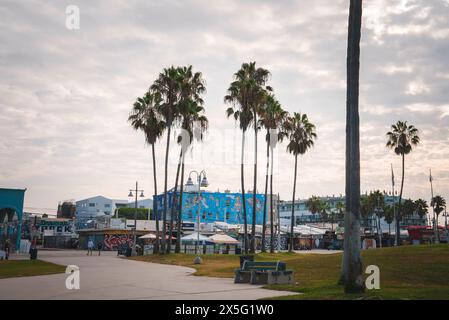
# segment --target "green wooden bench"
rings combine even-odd
[[[291,270],[286,270],[286,263],[279,261],[275,262],[271,261],[249,261],[245,260],[240,270],[239,269],[235,270],[235,283],[267,284],[285,284],[294,282],[293,271]]]

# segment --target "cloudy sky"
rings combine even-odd
[[[239,169],[240,134],[233,121],[225,118],[223,98],[234,73],[243,62],[253,61],[272,72],[270,83],[284,108],[290,112],[306,112],[317,127],[318,139],[315,147],[299,161],[298,196],[302,198],[314,195],[338,195],[344,192],[345,75],[348,1],[341,0],[253,1],[117,1],[75,1],[1,0],[0,8],[0,186],[5,187],[27,187],[25,206],[36,208],[56,208],[58,201],[98,195],[124,199],[137,179],[148,196],[153,193],[151,155],[142,135],[130,128],[127,117],[135,98],[142,95],[165,66],[192,64],[195,70],[202,72],[207,84],[205,106],[210,122],[210,131],[203,145],[195,145],[188,157],[187,170],[207,170],[211,190],[223,189],[240,190]],[[449,0],[371,0],[364,3],[361,57],[360,101],[361,121],[361,190],[390,189],[390,162],[394,167],[398,186],[400,174],[400,158],[385,147],[385,134],[396,120],[407,120],[419,129],[422,142],[406,159],[405,196],[430,199],[428,171],[432,167],[435,192],[449,198]],[[275,191],[290,199],[293,180],[293,157],[285,152],[285,145],[279,145],[276,155]],[[71,30],[66,27],[66,9],[67,5],[77,5],[80,11],[80,30]],[[162,190],[164,145],[160,143],[157,147],[159,190]],[[252,145],[247,144],[247,187],[252,185]],[[259,192],[263,190],[265,148],[260,144]],[[174,147],[171,151],[170,181],[174,181],[176,157],[179,151]]]

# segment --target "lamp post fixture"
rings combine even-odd
[[[197,240],[195,248],[195,254],[197,255],[194,261],[195,264],[200,264],[201,262],[201,258],[198,252],[199,245],[200,231],[200,216],[201,212],[200,208],[201,204],[201,187],[207,187],[209,184],[206,175],[206,173],[203,169],[199,174],[197,171],[193,170],[189,172],[189,177],[185,186],[190,187],[195,186],[191,177],[192,173],[196,174],[197,178],[198,185],[198,189],[197,194],[198,194],[197,219]]]
[[[137,219],[137,202],[138,192],[141,192],[140,197],[143,198],[144,196],[143,191],[145,190],[139,190],[138,187],[138,183],[136,180],[136,184],[135,189],[130,189],[130,191],[128,195],[128,197],[133,197],[133,190],[135,193],[135,210],[134,219],[133,236],[133,240],[132,255],[136,255],[136,239]]]

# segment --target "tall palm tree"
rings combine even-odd
[[[289,252],[293,252],[293,238],[294,216],[295,197],[296,189],[298,155],[303,155],[312,147],[317,136],[315,130],[315,125],[309,122],[307,115],[298,113],[295,112],[286,122],[285,127],[288,134],[289,140],[287,147],[287,151],[293,154],[295,158],[294,175],[294,179],[292,201],[291,223],[290,238]]]
[[[165,254],[166,252],[166,241],[168,200],[167,188],[168,186],[168,161],[170,145],[171,132],[172,128],[176,125],[179,120],[179,102],[181,95],[181,79],[178,68],[172,66],[168,68],[165,68],[152,85],[151,84],[150,90],[159,100],[158,111],[165,121],[167,133],[166,151],[165,155],[164,172],[164,204],[161,249],[160,253]]]
[[[271,87],[265,86],[269,76],[269,72],[262,68],[256,68],[254,61],[250,63],[243,63],[241,69],[234,74],[234,80],[230,85],[228,89],[227,94],[224,99],[225,103],[233,104],[233,107],[228,108],[226,112],[228,117],[233,116],[235,120],[239,122],[240,129],[242,130],[241,176],[242,197],[244,221],[244,245],[245,253],[248,253],[248,244],[246,202],[244,183],[244,156],[245,134],[250,125],[254,125],[255,135],[255,152],[254,175],[253,198],[253,208],[251,252],[255,252],[255,231],[256,211],[257,207],[256,203],[257,183],[257,135],[258,129],[257,116],[264,104],[267,95],[267,91],[271,91]]]
[[[196,103],[190,103],[184,112],[183,117],[182,128],[187,131],[190,137],[188,138],[189,144],[184,144],[184,148],[190,147],[190,143],[192,142],[194,137],[199,141],[202,141],[204,133],[208,130],[208,120],[204,114],[204,108]],[[182,209],[183,205],[184,178],[185,164],[184,162],[186,151],[183,152],[181,171],[180,195],[179,202],[177,224],[177,239],[175,251],[176,253],[180,253],[181,239]]]
[[[277,132],[282,126],[288,115],[288,112],[283,110],[280,104],[272,94],[267,97],[265,108],[261,112],[259,123],[266,129],[266,141],[267,145],[266,150],[267,159],[266,166],[264,211],[263,213],[262,236],[262,252],[266,252],[265,245],[266,223],[267,200],[268,190],[268,181],[270,175],[270,252],[274,252],[274,238],[273,203],[273,165],[274,159],[273,150],[277,141],[282,139],[284,135],[282,132]],[[270,154],[271,156],[271,171],[269,175],[270,161]]]
[[[182,205],[184,162],[186,152],[191,143],[193,135],[192,128],[193,122],[202,121],[204,116],[200,115],[204,110],[202,106],[204,102],[201,96],[206,90],[204,81],[201,72],[193,72],[191,65],[186,67],[177,67],[180,88],[178,106],[178,115],[180,124],[182,129],[188,132],[188,136],[180,135],[177,140],[181,147],[177,168],[171,211],[169,229],[169,243],[171,244],[172,240],[174,217],[177,210],[177,233],[178,235],[175,249],[175,253],[180,251],[180,237],[181,227]],[[181,171],[180,194],[178,198],[178,184],[180,172]],[[167,246],[167,252],[170,253],[170,246]],[[207,117],[206,119],[206,128],[207,126]]]
[[[438,195],[437,195],[432,199],[432,203],[431,204],[434,209],[434,211],[436,215],[436,219],[435,223],[437,230],[437,238],[439,243],[440,239],[438,228],[438,218],[440,213],[444,210],[446,206],[446,202],[444,198],[442,196]]]
[[[402,172],[401,185],[399,197],[399,206],[396,218],[396,241],[397,245],[400,245],[400,221],[402,205],[402,199],[404,182],[405,168],[405,155],[410,153],[414,147],[418,145],[420,141],[418,134],[418,129],[412,125],[408,125],[406,121],[399,121],[391,126],[391,131],[387,132],[387,138],[388,140],[386,145],[388,148],[393,149],[396,154],[402,156]]]
[[[364,284],[362,274],[362,264],[360,254],[360,161],[359,122],[359,77],[360,55],[361,20],[362,16],[362,0],[351,0],[349,10],[347,55],[347,86],[346,109],[346,174],[345,183],[346,203],[344,245],[344,251],[342,263],[342,274],[339,282],[345,286],[345,292],[347,293],[364,291]]]
[[[156,97],[150,93],[146,93],[144,97],[137,99],[129,116],[128,121],[131,122],[132,127],[136,130],[142,130],[145,135],[146,143],[151,145],[152,151],[153,168],[154,190],[155,195],[157,198],[157,180],[156,167],[155,144],[162,136],[166,126],[160,115],[159,115],[155,106],[158,102]],[[154,253],[159,253],[159,243],[160,231],[157,202],[156,197],[153,206],[154,217],[156,221],[156,239]]]

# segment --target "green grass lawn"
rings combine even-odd
[[[317,254],[291,254],[287,253],[275,254],[257,254],[255,261],[274,261],[281,260],[287,263],[287,268],[295,270],[296,285],[274,285],[265,287],[277,290],[286,290],[303,293],[286,297],[279,297],[279,299],[449,299],[449,244],[434,245],[406,246],[367,250],[362,251],[363,266],[376,265],[380,268],[380,290],[368,290],[363,294],[345,295],[342,287],[336,284],[340,273],[342,254],[321,255]],[[193,264],[194,255],[176,254],[164,255],[166,256],[154,255],[143,256],[131,258],[135,260],[187,266],[196,269],[195,276],[234,277],[234,271],[239,265],[239,257],[234,255],[203,255],[203,262],[200,266]]]
[[[15,277],[35,276],[40,275],[45,275],[65,272],[66,267],[52,263],[39,260],[2,260],[0,263],[0,279]]]

